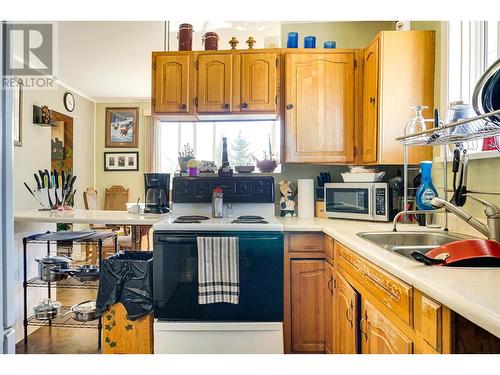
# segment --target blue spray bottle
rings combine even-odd
[[[438,196],[437,192],[432,182],[432,161],[423,161],[420,163],[421,175],[421,182],[417,190],[416,197],[417,205],[420,210],[431,210],[435,209],[430,202],[433,198]]]

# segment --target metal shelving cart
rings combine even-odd
[[[76,244],[83,245],[96,245],[98,250],[98,264],[101,265],[102,257],[102,250],[103,242],[107,240],[113,240],[114,244],[114,252],[117,253],[117,234],[110,232],[94,232],[84,236],[77,236],[75,231],[75,236],[73,239],[67,231],[65,236],[61,238],[61,232],[49,232],[36,234],[23,238],[23,276],[24,306],[24,344],[28,345],[28,326],[43,326],[73,328],[86,328],[97,329],[98,333],[98,349],[101,350],[101,345],[102,319],[100,318],[96,321],[82,322],[74,320],[71,315],[65,315],[65,313],[70,311],[71,307],[66,306],[62,306],[59,314],[56,318],[47,320],[37,320],[34,315],[28,315],[28,288],[47,288],[48,298],[51,298],[52,288],[61,289],[98,289],[99,284],[99,280],[87,281],[80,281],[70,276],[66,279],[51,282],[45,281],[38,277],[28,279],[27,270],[27,262],[28,244],[46,244],[47,248],[46,256],[49,256],[57,250],[57,243],[71,243],[71,247]]]

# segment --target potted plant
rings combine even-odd
[[[183,173],[187,172],[188,165],[189,161],[195,158],[194,156],[194,152],[189,143],[186,143],[183,147],[183,148],[179,153],[178,160],[179,166],[181,173]]]
[[[264,158],[263,160],[259,160],[255,158],[256,165],[260,172],[263,173],[271,173],[276,169],[278,162],[277,164],[276,156],[272,151],[271,141],[269,136],[269,159],[266,151],[264,151]]]

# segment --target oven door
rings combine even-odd
[[[157,319],[181,321],[225,321],[282,322],[283,315],[283,233],[276,232],[154,232],[154,241],[153,273],[154,281],[154,315]],[[239,304],[220,303],[199,305],[198,300],[198,261],[197,236],[235,236],[239,238],[239,261],[240,291]]]
[[[329,184],[325,184],[325,210],[328,217],[352,219],[356,219],[373,220],[374,207],[373,209],[374,202],[373,195],[374,189],[373,184],[359,183],[355,184],[345,183],[333,183]]]

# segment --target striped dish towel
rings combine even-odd
[[[239,258],[238,237],[197,237],[198,253],[198,298],[199,304],[226,303],[239,304]]]

